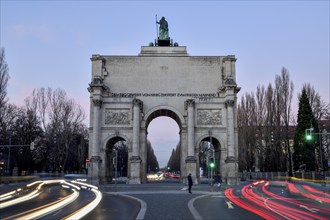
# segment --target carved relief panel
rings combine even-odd
[[[105,125],[130,125],[130,110],[128,109],[106,109],[105,112]]]
[[[222,125],[222,118],[221,109],[198,109],[197,112],[197,125]]]

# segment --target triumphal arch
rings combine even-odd
[[[176,121],[180,129],[180,161],[182,182],[189,172],[193,175],[195,183],[199,181],[200,171],[200,143],[207,140],[211,140],[215,159],[218,169],[218,173],[229,184],[236,183],[238,170],[237,161],[237,112],[236,105],[239,88],[236,83],[235,56],[189,56],[186,46],[162,42],[162,45],[157,45],[142,46],[139,54],[135,56],[92,55],[92,78],[88,89],[90,93],[90,125],[89,156],[91,160],[89,175],[103,183],[112,179],[112,148],[115,143],[122,140],[128,142],[128,183],[133,184],[145,183],[147,170],[147,132],[148,126],[152,120],[160,116],[168,116]]]

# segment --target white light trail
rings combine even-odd
[[[90,212],[98,205],[102,198],[102,194],[99,190],[92,188],[92,191],[95,193],[96,197],[94,200],[84,207],[79,210],[74,214],[67,218],[67,220],[76,220],[80,219],[86,215]]]
[[[34,191],[29,194],[16,199],[11,200],[0,204],[0,209],[6,208],[6,207],[20,203],[31,199],[34,198],[40,194],[41,193],[37,191],[39,190],[36,190]]]
[[[74,193],[73,193],[61,201],[55,204],[29,214],[16,219],[25,220],[40,218],[51,213],[56,211],[60,209],[74,201],[79,196],[79,192],[78,192],[74,189],[73,188]]]

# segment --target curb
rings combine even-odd
[[[147,204],[142,200],[135,197],[130,196],[125,194],[109,192],[105,192],[108,194],[123,196],[124,197],[135,200],[140,203],[141,207],[139,212],[136,218],[136,220],[143,220],[147,209]]]

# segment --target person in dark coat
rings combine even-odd
[[[191,193],[192,193],[191,190],[193,183],[191,175],[191,174],[190,172],[187,178],[188,180],[188,187],[189,185],[188,192]]]

